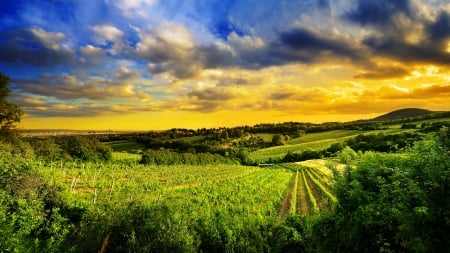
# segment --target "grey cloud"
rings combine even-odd
[[[400,38],[384,37],[370,37],[364,41],[364,44],[372,50],[374,55],[380,55],[389,58],[395,59],[404,62],[419,62],[441,64],[445,65],[450,64],[450,53],[446,52],[431,41],[420,44],[411,44],[405,41]]]
[[[369,69],[365,71],[360,72],[359,74],[355,75],[355,78],[372,79],[381,79],[392,78],[401,77],[405,76],[409,74],[409,72],[407,69],[400,67],[393,66],[389,67],[390,66],[386,67],[378,67]]]
[[[63,100],[87,99],[104,101],[114,97],[123,98],[149,98],[149,95],[138,91],[131,91],[127,89],[128,87],[120,83],[116,83],[107,79],[96,77],[81,79],[71,75],[55,75],[43,74],[34,79],[17,79],[12,81],[22,93],[34,94],[48,97],[52,97]]]
[[[439,43],[445,42],[446,39],[450,38],[450,13],[446,12],[441,12],[434,23],[430,24],[427,28],[427,30],[430,40],[435,41]]]
[[[74,52],[70,48],[63,47],[58,44],[66,39],[59,34],[53,34],[54,38],[48,37],[52,34],[36,28],[31,28],[29,29],[23,29],[15,31],[8,31],[0,32],[0,61],[8,62],[14,64],[26,64],[36,66],[55,66],[77,64],[77,58]]]
[[[217,88],[208,88],[210,89],[196,90],[192,91],[187,94],[190,97],[194,97],[200,100],[213,101],[222,101],[229,100],[235,97],[233,94],[223,89]]]
[[[356,3],[356,8],[351,11],[344,16],[344,18],[352,22],[357,23],[363,25],[386,25],[390,23],[392,19],[395,14],[402,13],[408,15],[408,16],[412,14],[410,0],[357,0]]]

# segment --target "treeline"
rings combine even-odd
[[[37,159],[46,161],[65,160],[96,161],[110,161],[112,158],[112,149],[101,142],[97,139],[92,137],[74,136],[67,136],[69,137],[47,138],[43,139],[41,138],[21,139],[17,137],[13,137],[6,141],[0,141],[4,145],[10,146],[13,152],[20,154],[24,157],[31,159]]]

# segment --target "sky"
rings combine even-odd
[[[2,2],[0,9],[0,71],[10,77],[13,92],[8,99],[22,106],[25,113],[18,128],[33,129],[154,130],[176,128],[192,128],[253,125],[258,123],[346,121],[374,117],[393,110],[412,107],[440,111],[450,109],[450,3],[446,0],[237,0],[17,0]]]

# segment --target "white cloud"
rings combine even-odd
[[[260,38],[252,36],[245,35],[243,36],[239,36],[236,32],[232,32],[227,38],[230,45],[238,51],[245,51],[263,48],[265,45],[264,41]]]
[[[109,44],[107,43],[113,43],[112,47],[108,50],[110,54],[116,55],[120,52],[122,51],[125,46],[124,42],[123,41],[124,32],[118,28],[112,25],[108,24],[104,24],[100,25],[96,25],[92,27],[91,28],[94,33],[94,41],[100,45],[105,46]]]
[[[56,50],[60,50],[62,41],[66,40],[67,36],[60,32],[55,33],[46,31],[41,28],[37,27],[36,27],[28,29],[32,35],[33,35],[42,42],[43,46],[44,46],[49,49]]]
[[[123,15],[127,17],[132,17],[132,16],[137,14],[138,16],[145,17],[148,15],[143,11],[144,7],[153,5],[158,1],[156,0],[117,0],[119,1],[115,1],[116,6],[121,10],[122,10]]]
[[[91,57],[94,56],[100,56],[104,55],[104,52],[102,48],[96,47],[92,45],[89,44],[85,46],[80,48],[81,53],[85,56]]]

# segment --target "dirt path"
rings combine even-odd
[[[297,182],[298,180],[297,191],[297,213],[302,214],[309,214],[310,210],[309,204],[305,187],[305,183],[303,179],[303,175],[302,177],[300,172],[297,176],[298,177]]]
[[[291,199],[293,194],[294,188],[296,182],[297,174],[299,173],[293,173],[293,174],[290,185],[285,198],[282,203],[279,213],[279,217],[283,217],[287,215],[289,212],[291,208]]]

